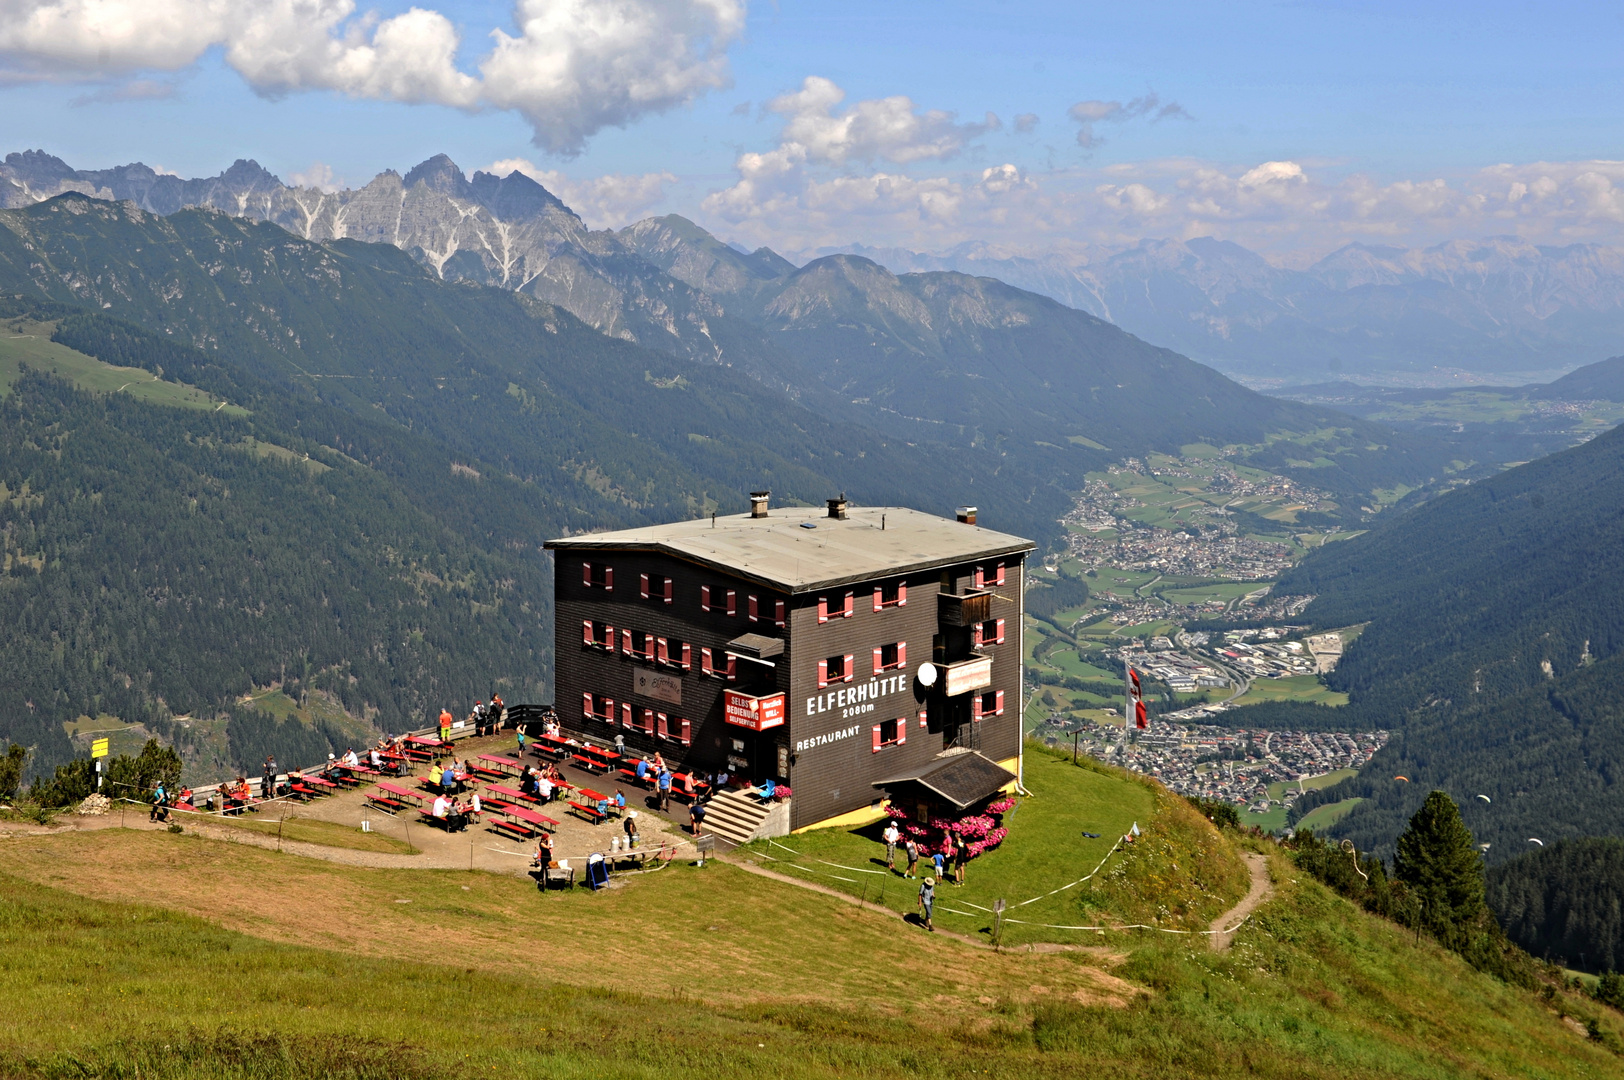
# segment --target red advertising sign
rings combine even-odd
[[[731,690],[724,690],[724,719],[728,723],[758,731],[762,731],[784,724],[786,719],[786,696],[782,693],[758,697]]]

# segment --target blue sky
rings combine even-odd
[[[1351,237],[1413,244],[1511,231],[1548,241],[1616,238],[1620,224],[1610,185],[1624,183],[1609,161],[1624,143],[1619,74],[1623,14],[1615,6],[1546,4],[1093,4],[757,0],[703,73],[661,101],[614,106],[575,122],[575,136],[531,137],[550,120],[553,98],[505,108],[465,87],[401,93],[395,75],[337,76],[314,61],[292,76],[248,55],[241,28],[224,28],[168,55],[150,44],[163,28],[134,24],[128,41],[86,62],[75,10],[118,0],[23,0],[62,17],[36,31],[0,25],[0,49],[13,76],[0,94],[4,149],[44,148],[83,168],[141,160],[186,175],[207,175],[250,156],[285,178],[298,174],[354,184],[444,150],[467,169],[517,160],[606,225],[654,211],[682,211],[727,235],[793,249],[853,241],[942,248],[965,240],[1042,247],[1124,243],[1145,235],[1221,234],[1269,251],[1320,250]],[[860,103],[900,97],[945,133],[933,151],[903,135],[784,156],[793,117],[840,118]],[[496,27],[518,35],[512,3],[419,0],[458,32],[457,69],[475,75]],[[602,84],[590,65],[635,72],[664,63],[693,77],[695,59],[641,55],[661,48],[657,35],[616,58],[593,54],[581,63],[589,96]],[[826,79],[845,93],[841,103],[802,114],[764,108],[811,77]],[[331,39],[367,37],[366,11],[386,21],[411,5],[383,2],[333,24]],[[1082,102],[1107,113],[1085,149],[1067,112]],[[145,0],[136,10],[171,7],[184,19],[211,0]],[[778,155],[748,172],[741,154]],[[471,106],[403,103],[413,95]],[[1134,116],[1133,103],[1153,95],[1157,106]],[[666,0],[674,7],[706,8],[707,0]],[[1019,114],[1038,117],[1030,131],[1015,130]],[[566,0],[584,12],[609,0]],[[240,0],[274,7],[292,0]]]

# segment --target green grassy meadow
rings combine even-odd
[[[210,411],[222,410],[238,417],[248,413],[192,386],[161,380],[146,370],[109,365],[50,340],[56,324],[22,319],[13,319],[0,324],[0,396],[8,394],[23,365],[59,376],[82,389],[95,393],[125,393],[147,403]]]
[[[1353,797],[1338,802],[1317,807],[1297,821],[1297,828],[1321,831],[1337,823],[1364,799],[1357,797]]]
[[[403,841],[378,832],[363,832],[358,828],[313,818],[301,818],[295,815],[283,821],[272,818],[211,817],[207,822],[212,826],[233,828],[281,837],[286,840],[355,850],[402,854],[416,854],[419,850]],[[185,816],[176,818],[185,826]]]
[[[1197,937],[1140,931],[1082,935],[1081,948],[1057,953],[982,948],[719,862],[620,877],[610,891],[539,894],[524,877],[469,872],[361,869],[196,836],[116,829],[9,838],[0,894],[0,1074],[10,1078],[416,1078],[494,1076],[684,1080],[722,1076],[1059,1078],[1100,1073],[1123,1077],[1595,1077],[1619,1073],[1620,1015],[1561,992],[1547,1001],[1471,970],[1450,953],[1357,909],[1299,872],[1268,842],[1216,831],[1183,803],[1146,782],[1033,754],[1027,775],[1036,792],[1013,816],[1007,850],[974,863],[965,889],[942,888],[939,908],[1072,880],[1099,860],[1075,847],[1068,831],[1081,817],[1116,823],[1141,813],[1142,843],[1112,857],[1086,901],[1077,886],[1052,901],[1102,922],[1154,920],[1169,930],[1200,922],[1244,888],[1243,845],[1267,854],[1275,893],[1221,954]],[[873,843],[809,834],[785,841],[872,868]],[[1601,1042],[1558,1013],[1594,1020]],[[1185,912],[1175,907],[1206,889],[1218,894]]]
[[[1236,705],[1246,705],[1269,701],[1298,701],[1335,706],[1345,705],[1349,701],[1346,693],[1331,690],[1315,675],[1303,675],[1279,679],[1259,679],[1252,682],[1246,694],[1237,701]]]

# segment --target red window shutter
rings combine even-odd
[[[905,668],[907,663],[906,658],[906,641],[897,643],[897,668]]]
[[[615,628],[611,625],[606,624],[604,628],[604,635],[601,643],[608,652],[614,653],[616,645],[616,635]]]
[[[623,703],[621,707],[621,721],[623,726],[627,728],[633,727],[633,706],[629,703]],[[606,718],[613,722],[613,715],[612,710]]]
[[[846,592],[844,600],[843,617],[849,618],[853,616],[855,612],[854,599],[854,592]]]
[[[1005,629],[1006,621],[1003,617],[996,620],[996,630],[995,643],[1002,644],[1005,640]]]
[[[826,597],[819,597],[818,602],[818,624],[824,624],[829,620],[828,601]]]
[[[786,625],[787,606],[785,601],[781,600],[775,601],[774,616],[775,625],[779,628],[784,628]]]
[[[873,592],[873,611],[878,612],[882,610],[883,606],[883,590],[881,586],[875,586]]]
[[[602,709],[602,718],[610,723],[614,723],[615,707],[614,699],[604,698],[601,705]]]
[[[713,671],[712,653],[710,647],[701,647],[701,672],[710,675]]]
[[[899,583],[898,588],[898,593],[897,606],[903,606],[907,603],[906,596],[907,588],[906,583]]]
[[[747,598],[747,615],[750,622],[756,622],[759,618],[759,601],[756,595],[750,594]]]
[[[873,672],[878,675],[883,669],[882,650],[879,646],[872,649],[873,663]]]
[[[996,570],[995,583],[1000,586],[1004,585],[1006,580],[1005,571],[1005,564],[1001,562],[996,565]]]
[[[590,693],[583,693],[583,706],[584,716],[588,718],[592,717],[594,713],[593,695]]]
[[[855,676],[854,661],[854,655],[848,654],[844,656],[843,671],[843,682],[851,682]]]
[[[583,562],[582,566],[583,578],[583,585],[589,587],[593,584],[592,571],[592,564],[589,562]]]
[[[905,744],[906,739],[907,717],[902,717],[897,719],[896,724],[896,741],[897,745],[901,745]]]
[[[583,645],[591,645],[596,644],[596,640],[592,620],[584,620],[583,641]]]
[[[926,728],[928,724],[927,714],[927,710],[921,709],[918,714],[918,724],[920,728]]]
[[[622,651],[629,655],[633,653],[632,632],[630,629],[622,629]]]
[[[691,670],[691,645],[685,641],[681,646],[680,661],[681,667],[685,670]]]
[[[613,591],[614,574],[613,567],[605,566],[603,570],[604,587],[606,591]]]
[[[680,741],[683,746],[691,746],[691,730],[690,721],[685,718],[679,719],[680,729]]]
[[[674,599],[674,580],[666,577],[663,581],[663,599],[666,604],[672,604]]]
[[[828,684],[828,665],[827,660],[819,660],[818,665],[817,684],[820,689],[825,688]]]
[[[879,725],[872,726],[872,751],[877,754],[882,747],[881,736],[881,729]]]
[[[729,680],[734,680],[736,676],[736,670],[737,658],[731,654],[727,656],[726,675]]]
[[[1004,698],[1006,693],[1002,690],[995,692],[995,706],[994,715],[1003,715],[1005,710]]]
[[[972,646],[979,647],[982,643],[983,633],[982,635],[983,624],[977,623],[972,628]]]
[[[972,697],[971,705],[972,707],[972,721],[978,721],[982,719],[983,711],[983,695],[977,694]]]
[[[701,610],[708,613],[711,609],[711,588],[707,585],[701,587]]]
[[[983,588],[985,584],[985,575],[983,567],[977,566],[974,571],[973,578],[974,587],[978,589]]]
[[[654,659],[663,662],[669,661],[669,648],[667,639],[663,638],[659,638],[656,642]]]
[[[649,575],[643,572],[640,576],[640,594],[643,599],[647,599],[650,595],[649,582]]]
[[[735,590],[728,590],[726,594],[726,613],[729,617],[733,617],[737,615],[737,609],[736,594]]]

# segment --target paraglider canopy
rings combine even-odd
[[[1537,838],[1528,838],[1528,842],[1535,843],[1543,847],[1544,845],[1543,841]]]
[[[1401,775],[1397,775],[1394,779],[1399,781],[1410,782],[1408,778]]]
[[[1486,795],[1482,794],[1477,794],[1476,798],[1480,799],[1487,803],[1492,803],[1492,799]]]

